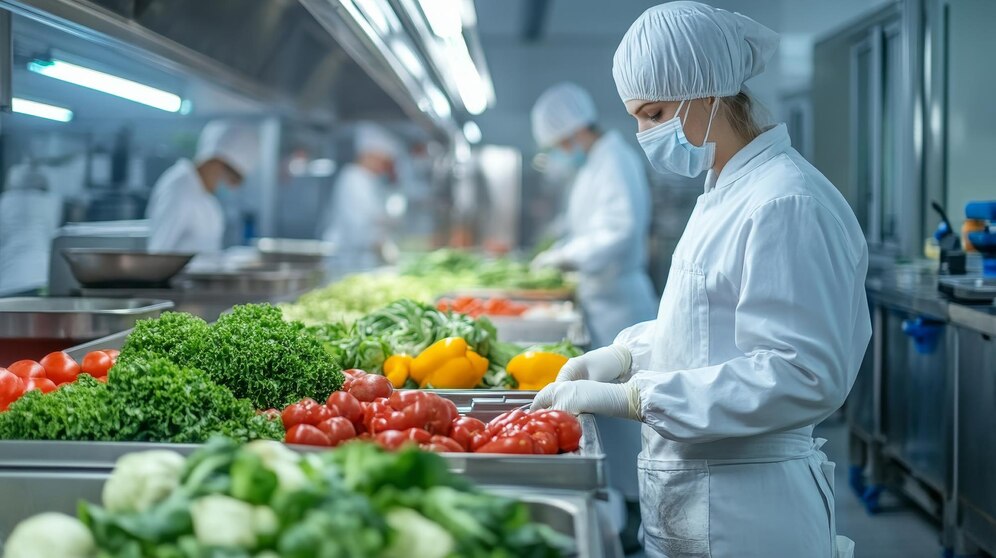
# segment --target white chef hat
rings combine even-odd
[[[670,101],[737,95],[742,89],[745,81],[762,72],[778,44],[778,34],[746,16],[692,1],[677,1],[656,6],[645,11],[628,30],[614,55],[613,74],[619,95],[624,102],[636,99],[650,101]]]
[[[594,101],[587,91],[575,83],[563,82],[548,89],[539,97],[531,111],[531,120],[534,137],[541,149],[549,147],[580,129],[595,123],[598,116]]]
[[[203,129],[199,138],[195,159],[195,163],[199,164],[212,159],[222,160],[240,174],[243,178],[251,174],[259,157],[259,139],[255,129],[245,124],[216,120],[208,123]]]
[[[355,139],[355,148],[357,154],[369,153],[378,153],[389,157],[395,160],[399,158],[403,151],[400,141],[391,133],[381,126],[367,122],[357,124]]]

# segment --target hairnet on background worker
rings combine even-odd
[[[387,183],[393,181],[395,176],[395,163],[404,151],[402,144],[393,134],[381,126],[371,123],[361,123],[356,127],[354,142],[356,155],[354,161],[344,166],[335,180],[329,206],[325,211],[329,214],[319,233],[322,239],[335,244],[338,264],[343,270],[356,271],[372,268],[382,262],[382,253],[385,246],[389,244],[389,220],[386,208],[387,202]]]
[[[872,332],[864,287],[869,257],[864,236],[851,209],[836,188],[792,148],[784,125],[761,128],[751,114],[751,103],[743,82],[762,71],[776,44],[776,34],[747,17],[694,2],[673,2],[649,9],[631,26],[614,56],[613,73],[621,99],[638,122],[638,139],[655,169],[694,177],[708,170],[705,186],[676,249],[657,319],[625,330],[612,345],[567,362],[556,382],[537,395],[534,406],[626,417],[643,422],[643,450],[638,463],[643,521],[648,555],[675,557],[851,556],[854,543],[836,535],[832,466],[812,436],[814,426],[841,406],[852,386]]]
[[[194,160],[181,158],[161,176],[154,187],[146,212],[150,225],[149,250],[159,252],[207,253],[221,251],[225,225],[224,212],[216,194],[224,185],[239,186],[248,175],[252,173],[259,155],[258,135],[253,128],[245,124],[222,121],[212,121],[205,126],[200,135]]]
[[[600,132],[596,126],[598,116],[594,102],[589,93],[575,83],[561,83],[550,88],[539,97],[531,113],[534,136],[540,147],[578,167],[578,171],[571,187],[566,210],[566,236],[553,247],[535,258],[533,266],[572,269],[579,271],[578,296],[594,346],[606,346],[625,328],[654,317],[657,307],[657,298],[647,272],[647,240],[650,225],[651,203],[645,168],[638,154],[617,131]],[[637,474],[630,465],[639,451],[640,431],[638,423],[600,416],[598,426],[606,443],[611,487],[632,503],[634,522],[638,491]],[[621,503],[616,506],[618,520],[624,516]],[[625,538],[636,542],[634,523],[632,536]]]

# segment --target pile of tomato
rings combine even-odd
[[[119,351],[109,349],[89,352],[79,364],[65,352],[54,352],[44,357],[41,361],[25,360],[18,361],[5,368],[0,367],[0,411],[5,411],[10,405],[24,394],[35,389],[48,393],[63,385],[74,382],[81,373],[90,375],[98,380],[106,382],[108,372],[117,359]]]
[[[482,316],[520,316],[530,309],[528,305],[512,301],[508,299],[498,297],[483,299],[472,297],[458,297],[453,299],[442,299],[438,301],[437,308],[441,311],[450,311],[468,315],[475,318]]]
[[[264,412],[280,416],[287,431],[286,443],[331,447],[353,439],[367,439],[393,450],[412,443],[429,451],[519,454],[556,454],[578,450],[582,430],[576,418],[568,413],[546,410],[532,413],[522,410],[509,411],[486,424],[473,417],[460,416],[453,402],[434,393],[415,390],[395,391],[385,377],[348,369],[343,389],[331,394],[324,404],[309,398],[291,405],[279,412],[275,408]]]

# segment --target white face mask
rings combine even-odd
[[[715,158],[715,143],[707,142],[713,120],[719,104],[717,99],[713,104],[703,144],[702,146],[695,146],[688,141],[684,134],[682,120],[679,116],[682,108],[686,106],[686,101],[682,101],[675,113],[674,117],[654,127],[635,134],[654,169],[663,174],[676,174],[690,178],[694,178],[713,166]],[[686,108],[685,117],[687,118],[688,108]]]

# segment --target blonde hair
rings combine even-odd
[[[731,127],[742,140],[748,143],[761,134],[763,130],[755,112],[758,108],[756,102],[748,92],[742,91],[736,95],[720,98]]]

